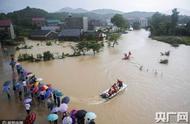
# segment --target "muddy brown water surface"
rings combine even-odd
[[[190,100],[189,96],[190,92],[190,46],[181,45],[177,48],[172,47],[168,44],[156,41],[148,38],[149,32],[144,30],[139,31],[133,31],[123,35],[119,42],[119,44],[113,48],[109,48],[105,47],[102,51],[95,56],[89,53],[85,56],[67,58],[60,60],[56,60],[45,62],[33,63],[21,62],[25,69],[35,73],[37,77],[42,77],[46,83],[51,83],[56,88],[62,90],[65,95],[70,96],[71,100],[69,105],[69,109],[84,109],[95,112],[97,115],[96,123],[101,124],[150,124],[155,123],[155,112],[165,111],[166,112],[172,112],[185,111],[190,112]],[[27,115],[21,102],[12,97],[11,101],[8,101],[6,95],[2,94],[0,98],[0,119],[22,119]],[[110,87],[117,79],[121,79],[128,84],[128,88],[116,97],[106,102],[99,97],[100,93]],[[1,88],[2,86],[2,82],[11,78],[11,72],[7,58],[1,56],[0,63],[0,74]],[[32,111],[37,112],[37,123],[40,124],[47,123],[46,118],[48,112],[46,108],[42,106],[35,106]],[[132,58],[128,61],[122,60],[123,54],[128,51],[132,51]],[[161,58],[168,58],[169,62],[166,66],[158,63]],[[160,52],[168,51],[169,49],[171,54],[169,57],[164,57],[160,56]],[[143,69],[141,72],[138,68],[143,65]],[[156,70],[158,73],[154,74]],[[13,92],[11,95],[14,96]]]

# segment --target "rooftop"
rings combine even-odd
[[[34,30],[31,34],[31,36],[32,36],[36,35],[35,36],[37,35],[40,36],[38,35],[42,36],[46,35],[50,32],[52,31],[48,30]]]
[[[59,37],[65,37],[63,36],[70,37],[79,37],[81,34],[81,30],[79,29],[64,29],[61,33],[60,31]]]
[[[3,20],[0,20],[0,25],[1,27],[6,26],[10,26],[12,24],[11,20],[7,19]]]

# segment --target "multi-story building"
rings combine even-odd
[[[70,16],[66,18],[64,22],[64,29],[80,29],[84,32],[88,30],[88,18],[86,17],[72,17]]]
[[[11,39],[15,39],[15,37],[14,28],[12,23],[11,20],[7,19],[5,20],[0,20],[0,31],[2,31],[6,34],[4,35],[8,35],[6,36]]]

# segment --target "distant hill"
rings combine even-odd
[[[70,14],[74,17],[80,17],[85,16],[89,18],[90,19],[95,19],[100,20],[105,22],[106,21],[109,19],[110,19],[117,13],[122,14],[124,17],[125,18],[129,20],[130,19],[134,19],[151,17],[155,12],[145,12],[137,11],[124,13],[120,11],[109,9],[101,9],[90,11],[84,9],[78,8],[79,9],[65,8],[61,9],[59,12],[49,13],[41,9],[27,7],[23,9],[5,14],[4,13],[0,13],[0,19],[11,19],[15,25],[24,26],[28,27],[31,26],[32,18],[33,17],[44,17],[47,19],[58,19],[64,21],[64,18],[68,17]],[[190,17],[188,16],[180,16],[179,18],[179,22],[182,23],[186,23],[189,21]],[[64,12],[61,12],[62,11]]]
[[[89,11],[97,14],[103,14],[101,15],[110,14],[123,14],[124,12],[116,10],[110,9],[97,9],[95,10]]]
[[[74,9],[69,7],[66,7],[61,9],[57,12],[61,12],[72,13],[85,13],[89,11],[81,8]]]
[[[98,9],[90,11],[80,8],[74,9],[70,7],[66,7],[61,9],[57,12],[75,13],[88,13],[86,12],[90,13],[101,14],[103,15],[108,14],[114,14],[119,13],[117,14],[121,14],[125,13],[117,10],[109,9]]]
[[[45,11],[41,9],[32,8],[28,7],[25,8],[21,10],[16,11],[8,13],[3,16],[2,15],[1,13],[0,18],[1,19],[10,19],[12,20],[14,24],[24,26],[31,26],[32,21],[32,17],[46,17],[48,16],[48,12]]]
[[[156,13],[154,12],[143,12],[139,11],[135,11],[133,12],[129,12],[122,15],[126,18],[146,18],[150,17],[154,14]]]

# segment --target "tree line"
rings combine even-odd
[[[166,15],[159,13],[158,12],[153,15],[149,21],[151,34],[153,36],[166,36],[170,35],[175,36],[189,36],[190,34],[190,19],[186,19],[186,24],[180,24],[179,21],[179,13],[176,8],[172,10],[172,14],[170,15]]]

